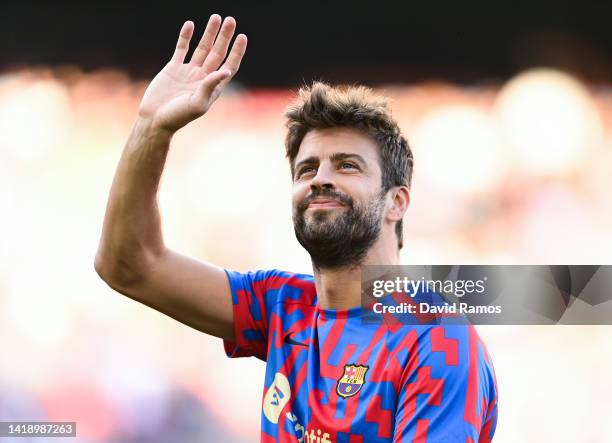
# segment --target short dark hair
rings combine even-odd
[[[304,86],[298,91],[297,98],[286,110],[288,132],[285,141],[286,155],[290,163],[292,178],[294,175],[295,159],[302,141],[308,131],[315,129],[321,129],[337,127],[347,127],[357,129],[374,139],[380,148],[379,157],[382,174],[382,187],[385,192],[394,186],[406,185],[410,189],[413,167],[413,154],[397,123],[392,117],[386,98],[375,94],[369,87],[348,85],[332,86],[316,80],[311,86]],[[395,230],[398,240],[398,249],[403,248],[402,220],[398,220]]]

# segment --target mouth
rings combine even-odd
[[[338,201],[334,199],[315,199],[308,205],[308,209],[321,209],[336,208],[343,207],[344,205]]]

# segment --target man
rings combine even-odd
[[[238,69],[247,45],[246,36],[239,34],[227,56],[236,25],[234,19],[212,15],[190,62],[184,63],[194,29],[192,21],[183,24],[174,56],[150,84],[142,100],[137,119],[122,156],[112,185],[95,267],[97,272],[112,288],[201,331],[224,339],[226,352],[232,357],[253,355],[267,362],[262,411],[262,442],[486,442],[492,440],[497,418],[495,381],[490,358],[472,326],[423,326],[368,324],[361,321],[361,267],[368,264],[398,265],[402,238],[402,218],[409,203],[412,154],[383,100],[364,87],[333,88],[320,82],[301,90],[298,101],[288,110],[287,152],[293,177],[293,214],[296,237],[311,256],[315,276],[290,273],[276,270],[239,273],[188,258],[164,247],[157,201],[158,186],[173,133],[191,121],[205,114]]]

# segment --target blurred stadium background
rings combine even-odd
[[[612,264],[612,74],[608,63],[612,40],[602,27],[604,11],[591,4],[572,10],[569,3],[549,9],[540,5],[512,28],[515,15],[472,29],[480,21],[455,6],[448,7],[463,20],[440,19],[437,44],[426,24],[436,11],[420,5],[420,15],[379,10],[370,32],[361,9],[332,31],[339,9],[325,16],[321,30],[309,43],[299,39],[300,32],[311,31],[315,13],[307,10],[292,35],[298,53],[281,57],[272,44],[279,36],[265,26],[267,7],[254,12],[245,5],[206,9],[236,16],[252,40],[241,73],[206,117],[179,131],[174,140],[160,195],[167,244],[177,250],[237,271],[272,267],[311,273],[308,257],[293,237],[290,206],[291,181],[283,147],[284,132],[282,112],[300,81],[314,78],[371,84],[391,98],[393,110],[415,153],[412,203],[405,219],[404,264]],[[82,6],[90,21],[80,24],[78,7],[65,3],[65,30],[54,30],[50,6],[37,6],[25,32],[19,19],[33,6],[25,1],[2,18],[4,51],[0,87],[0,420],[77,420],[78,442],[257,442],[264,364],[254,359],[228,360],[220,343],[111,291],[94,273],[93,263],[111,179],[146,85],[171,52],[181,20],[197,14],[182,1],[162,19],[154,9],[148,23],[130,26],[140,14],[134,5],[122,12],[107,6]],[[497,442],[612,442],[608,417],[612,404],[612,326],[490,326],[478,328],[494,360],[500,392]],[[405,27],[405,39],[381,50],[380,71],[376,64],[376,45],[366,46],[372,36],[393,38],[402,32],[383,33],[385,20]],[[72,23],[81,32],[92,27],[74,46],[67,45]],[[275,22],[281,35],[298,13],[283,9],[290,19]],[[116,19],[109,41],[96,33]],[[465,25],[465,36],[459,44],[451,37]],[[149,37],[153,46],[137,56]],[[120,38],[136,40],[119,47]]]

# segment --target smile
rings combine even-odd
[[[329,199],[321,199],[319,200],[314,200],[309,204],[308,209],[315,209],[334,208],[343,207],[343,205],[339,202],[335,200]]]

